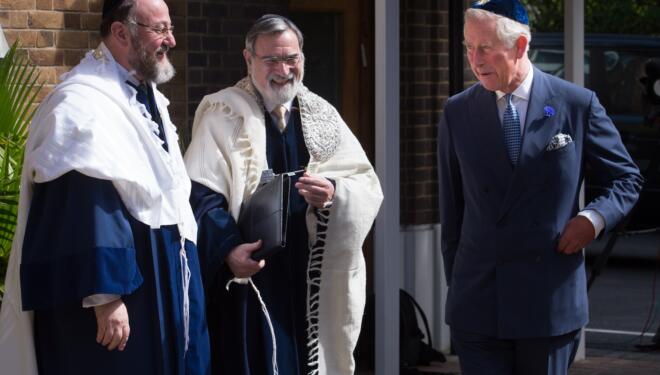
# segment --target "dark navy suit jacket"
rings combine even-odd
[[[602,187],[602,193],[584,207],[599,212],[605,220],[605,231],[610,230],[628,213],[638,198],[642,177],[622,143],[618,132],[593,92],[547,74],[535,68],[519,163],[514,168],[509,162],[494,93],[477,84],[448,100],[439,127],[439,172],[442,251],[447,280],[450,285],[445,319],[452,328],[502,338],[524,338],[556,336],[578,329],[588,322],[588,313],[583,252],[567,255],[556,252],[558,241],[567,222],[578,213],[579,194],[585,163],[594,171],[589,183]],[[573,141],[566,146],[550,152],[546,147],[558,133],[569,134]]]

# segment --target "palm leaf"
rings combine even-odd
[[[38,73],[35,67],[28,64],[26,58],[18,55],[18,40],[12,46],[4,58],[0,60],[0,301],[4,290],[3,282],[17,220],[20,180],[23,161],[23,156],[28,127],[36,108],[34,104],[38,93],[43,85],[37,83]]]

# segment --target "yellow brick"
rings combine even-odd
[[[56,84],[57,82],[57,72],[55,67],[37,67],[37,70],[39,73],[37,80],[38,83],[49,84]]]
[[[35,9],[35,0],[0,0],[0,9],[19,10]]]
[[[0,25],[5,29],[23,29],[27,28],[27,12],[23,11],[0,11]]]
[[[16,52],[16,58],[20,60],[21,61],[27,61],[28,57],[27,49],[21,48]]]
[[[36,0],[36,9],[39,10],[52,10],[53,8],[53,0]]]
[[[12,45],[17,39],[19,42],[19,46],[22,48],[28,48],[36,46],[37,32],[28,30],[5,30],[5,36],[9,45]]]
[[[62,66],[60,67],[55,67],[57,78],[57,83],[60,83],[61,81],[60,77],[65,73],[69,71],[72,67],[66,66]]]
[[[88,48],[88,32],[76,31],[61,31],[56,33],[56,46],[59,48]]]
[[[99,14],[83,14],[82,17],[82,29],[86,30],[97,31],[98,31],[100,26],[101,20],[101,15]]]
[[[15,12],[11,12],[10,17],[10,26],[8,27],[14,28],[18,28],[20,29],[27,28],[28,22],[28,13],[23,11],[19,11]]]
[[[103,8],[104,0],[89,0],[88,3],[89,3],[88,7],[90,12],[96,12],[101,13]]]
[[[10,12],[8,11],[0,11],[0,25],[2,25],[4,29],[9,28],[10,22]]]
[[[89,32],[89,47],[91,48],[95,48],[100,44],[101,40],[101,38],[98,32]]]
[[[62,12],[46,11],[36,11],[32,12],[29,12],[28,23],[31,28],[40,29],[62,29],[64,26],[64,15]]]
[[[60,50],[52,49],[31,49],[27,52],[29,53],[30,60],[34,65],[43,66],[61,66],[64,62],[64,51]]]
[[[67,30],[80,30],[81,28],[81,13],[78,13],[68,12],[64,14],[64,18],[65,28]]]
[[[36,46],[41,48],[44,47],[53,47],[54,45],[54,33],[51,31],[39,31],[37,35],[37,37]]]
[[[65,66],[74,66],[78,64],[85,54],[87,52],[84,50],[66,50],[65,52],[64,63]]]
[[[78,11],[88,11],[88,0],[53,0],[53,8],[57,10]]]
[[[54,85],[43,85],[40,90],[35,99],[36,103],[41,103],[46,96],[54,89]]]

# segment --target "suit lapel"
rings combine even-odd
[[[549,117],[545,113],[545,107],[551,107],[556,110],[558,105],[554,99],[555,95],[551,87],[548,83],[544,73],[535,68],[534,75],[527,112],[521,150],[520,165],[524,165],[544,150],[553,130],[553,126],[547,126]]]
[[[469,100],[468,112],[469,120],[466,122],[475,128],[471,131],[475,139],[475,146],[484,159],[491,162],[493,167],[498,173],[504,183],[511,179],[513,173],[513,169],[509,160],[504,141],[502,127],[496,103],[496,93],[487,90],[480,86],[474,91],[475,100]]]
[[[534,67],[534,74],[527,111],[520,156],[518,164],[513,171],[511,181],[501,208],[498,220],[503,218],[521,191],[525,189],[525,184],[524,180],[528,173],[533,173],[534,166],[532,161],[544,152],[548,141],[551,137],[555,127],[548,123],[549,118],[545,113],[545,107],[548,106],[557,110],[559,104],[554,99],[555,95],[551,87],[548,83],[544,73]]]

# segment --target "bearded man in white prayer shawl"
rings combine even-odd
[[[382,193],[378,179],[360,144],[334,108],[302,85],[304,62],[302,33],[289,19],[276,15],[265,15],[255,22],[246,37],[246,47],[243,52],[249,75],[235,85],[205,97],[196,112],[191,143],[185,155],[186,166],[193,182],[191,200],[200,229],[198,241],[206,291],[213,373],[218,374],[320,374],[352,374],[355,366],[352,354],[359,334],[365,301],[365,265],[361,247],[382,202]],[[255,191],[263,171],[270,169],[277,174],[306,168],[305,174],[294,176],[289,196],[288,230],[285,247],[266,259],[259,261],[251,260],[251,254],[261,246],[261,241],[246,243],[237,227],[241,206]],[[225,285],[234,278],[250,278],[250,282]]]
[[[26,149],[17,229],[6,280],[7,289],[0,316],[0,359],[3,374],[207,374],[210,370],[208,334],[204,317],[205,309],[199,264],[195,246],[197,227],[189,202],[190,184],[179,148],[175,125],[171,123],[167,110],[168,100],[155,88],[156,84],[168,81],[175,74],[166,54],[175,44],[168,8],[162,0],[106,0],[103,9],[100,45],[84,57],[42,103],[32,122]]]

